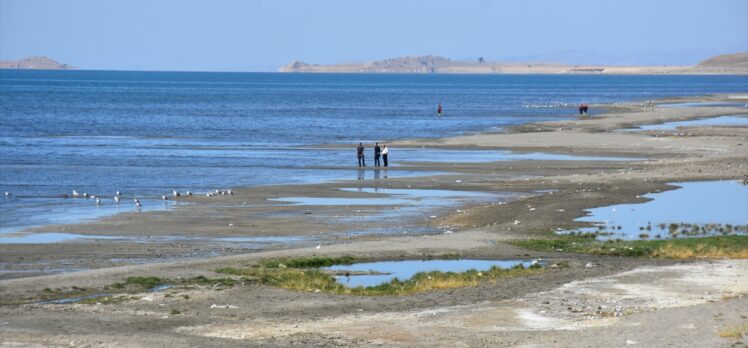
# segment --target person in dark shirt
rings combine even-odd
[[[442,115],[443,110],[442,105],[443,104],[439,103],[437,109],[437,113],[440,118]]]
[[[374,149],[374,156],[375,166],[378,167],[380,166],[380,161],[381,149],[378,144],[379,143],[376,143]]]
[[[358,166],[360,167],[364,167],[366,166],[365,161],[364,152],[364,148],[361,142],[359,145],[357,148]]]

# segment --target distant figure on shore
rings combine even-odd
[[[589,107],[587,103],[581,103],[579,107],[579,113],[580,115],[589,113],[588,112],[588,109]]]
[[[357,148],[358,167],[364,167],[366,166],[365,161],[364,148],[361,142]]]
[[[389,151],[387,146],[385,145],[383,145],[382,151],[381,153],[384,164],[384,167],[388,167],[388,155]]]
[[[443,110],[442,105],[440,102],[437,107],[437,113],[438,117],[441,117],[442,115]]]
[[[376,144],[375,142],[374,152],[374,156],[375,166],[378,167],[380,166],[380,161],[381,149],[377,142]]]

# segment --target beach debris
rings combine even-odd
[[[565,210],[563,209],[556,209],[557,212],[565,212]]]
[[[463,181],[461,180],[455,180],[456,183],[460,183]]]
[[[227,226],[232,227],[235,225],[233,223],[228,223],[230,224]]]
[[[585,268],[593,268],[594,266],[595,265],[590,262],[589,262],[585,264]]]
[[[521,222],[518,220],[514,220],[513,224],[515,225],[519,225]]]
[[[454,232],[450,230],[448,230],[443,233],[444,234],[451,234]]]
[[[430,218],[433,219],[437,218],[437,216],[435,215],[431,215]]]
[[[209,307],[212,309],[238,309],[238,306],[233,305],[229,304],[223,305],[213,304]]]
[[[627,340],[624,342],[628,345],[633,345],[638,344],[638,342],[633,340]]]
[[[316,247],[316,249],[320,249],[321,248],[321,244],[318,244]]]

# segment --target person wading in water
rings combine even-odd
[[[388,156],[389,150],[387,146],[383,144],[383,148],[381,154],[382,154],[382,158],[384,163],[384,167],[388,167]]]
[[[361,142],[357,148],[358,167],[366,167],[364,153],[364,148],[362,144]]]
[[[378,167],[380,166],[380,161],[381,149],[377,142],[376,144],[375,142],[374,152],[374,156],[375,166]]]

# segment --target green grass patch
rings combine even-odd
[[[354,257],[347,256],[333,258],[327,257],[292,258],[282,258],[263,260],[259,263],[262,267],[271,268],[295,268],[299,269],[304,268],[319,268],[342,264],[351,264],[357,261]]]
[[[519,266],[509,269],[494,267],[486,271],[480,271],[472,270],[460,273],[434,271],[430,272],[419,273],[407,280],[394,279],[388,283],[370,287],[363,287],[347,288],[336,281],[334,277],[317,269],[272,268],[256,267],[243,269],[227,268],[216,270],[216,272],[257,279],[258,283],[287,289],[305,291],[323,291],[336,294],[342,294],[372,296],[399,295],[406,295],[425,291],[463,287],[476,285],[484,281],[494,281],[539,273],[544,270],[541,265],[537,265],[527,268]]]
[[[136,285],[141,287],[147,289],[153,288],[157,286],[164,285],[165,281],[157,277],[149,276],[147,277],[129,277],[125,279],[125,284],[132,285]]]
[[[748,258],[748,236],[741,235],[735,236],[722,236],[698,238],[685,238],[665,240],[645,240],[623,241],[619,240],[597,241],[593,235],[565,235],[550,239],[539,239],[515,241],[511,243],[522,248],[546,251],[558,251],[615,256],[642,257],[654,257],[678,259],[703,258],[723,258],[744,259]]]

